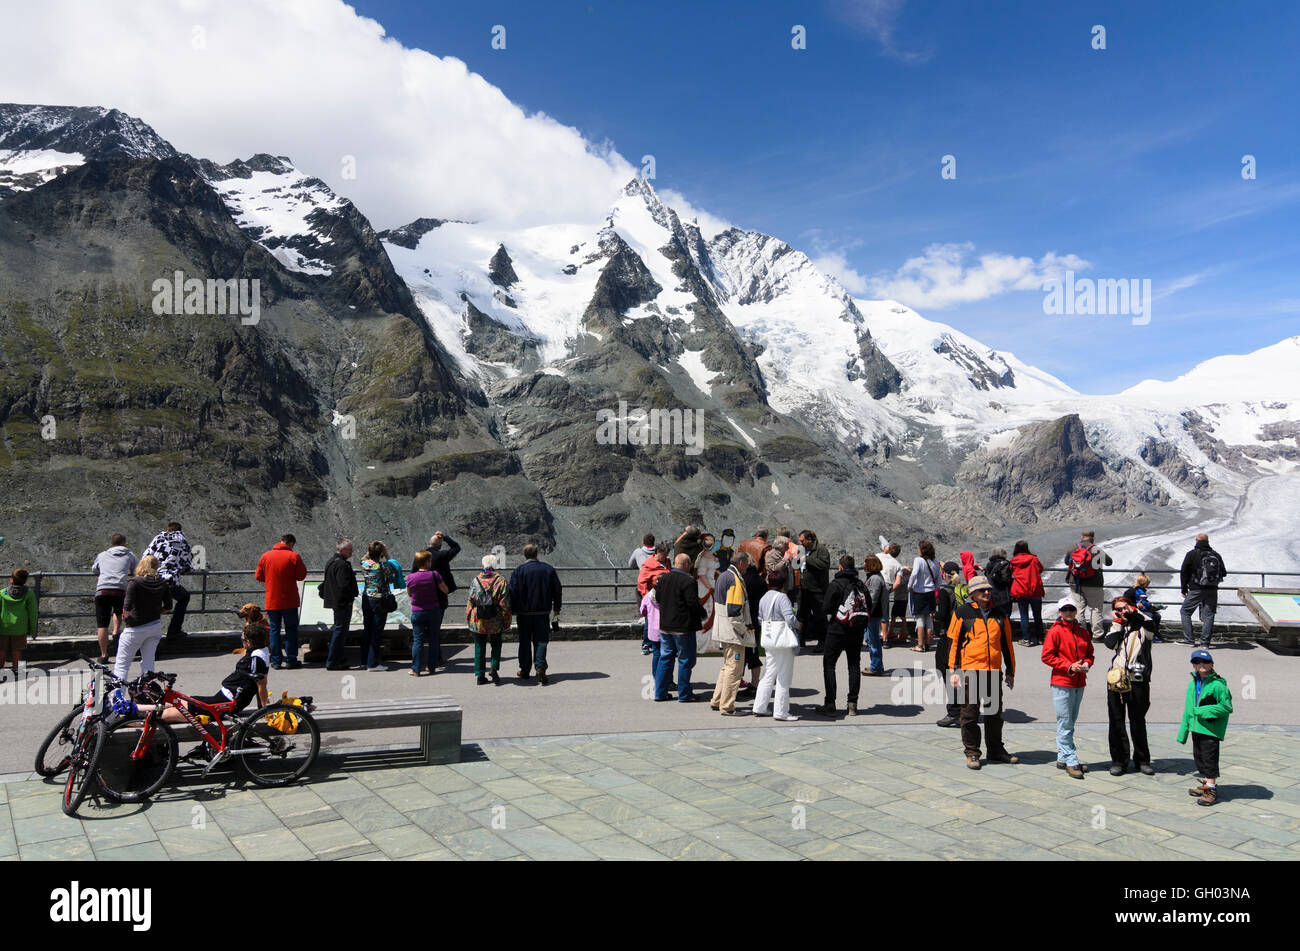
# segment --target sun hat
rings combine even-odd
[[[992,591],[992,586],[985,576],[981,575],[975,575],[969,580],[968,591],[972,594],[981,590]]]
[[[1070,597],[1064,597],[1057,603],[1056,607],[1058,612],[1067,608],[1077,610],[1078,606]]]

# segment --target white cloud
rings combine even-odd
[[[1044,281],[1061,276],[1066,269],[1078,271],[1091,267],[1091,263],[1074,255],[1059,255],[1051,251],[1035,262],[1034,258],[997,253],[984,253],[975,258],[973,243],[932,244],[919,256],[909,259],[892,275],[874,277],[866,280],[866,289],[876,297],[897,300],[914,309],[940,309],[982,300],[1013,290],[1041,290]]]
[[[849,264],[844,254],[840,251],[824,251],[818,256],[809,258],[813,265],[820,271],[836,280],[854,296],[860,297],[869,293],[869,280]]]
[[[886,55],[907,63],[924,63],[932,58],[934,52],[923,50],[905,50],[900,48],[896,39],[897,21],[907,0],[832,0],[831,12],[841,20],[875,39]]]
[[[511,226],[561,221],[598,222],[635,169],[611,147],[590,144],[579,132],[541,113],[527,114],[460,60],[411,49],[386,36],[382,26],[337,0],[149,0],[127,4],[51,0],[37,4],[10,4],[5,12],[6,52],[0,59],[0,88],[6,101],[59,105],[100,105],[118,108],[145,121],[182,151],[223,162],[260,152],[289,155],[301,169],[323,179],[383,229],[422,216],[498,221]],[[344,155],[356,157],[356,180],[341,179]],[[203,48],[195,48],[196,28],[202,30]]]

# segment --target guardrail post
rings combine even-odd
[[[206,613],[207,609],[206,603],[208,579],[208,574],[205,568],[202,573],[201,599],[200,602],[200,613]]]
[[[40,612],[40,606],[42,582],[42,573],[38,572],[34,575],[35,580],[33,588],[39,616]]]

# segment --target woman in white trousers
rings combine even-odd
[[[800,719],[789,713],[789,691],[792,679],[795,653],[798,643],[796,635],[800,626],[795,617],[790,599],[783,591],[786,581],[785,569],[778,569],[767,574],[766,583],[769,590],[760,601],[759,614],[762,624],[762,645],[766,653],[766,663],[757,689],[753,710],[755,716],[766,716],[768,705],[775,691],[775,707],[772,715],[775,720],[792,721]]]
[[[160,563],[155,556],[145,555],[138,564],[134,576],[128,579],[124,598],[122,619],[125,626],[120,633],[114,665],[114,675],[120,679],[126,679],[136,652],[141,655],[141,673],[153,671],[157,648],[163,635],[161,616],[171,610],[171,598],[168,586],[157,574]]]

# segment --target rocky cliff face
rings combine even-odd
[[[1047,520],[1085,519],[1106,521],[1139,513],[1143,504],[1161,504],[1169,500],[1155,484],[1144,484],[1136,471],[1127,477],[1108,468],[1088,442],[1083,422],[1076,414],[1021,427],[1005,445],[976,449],[959,467],[954,491],[932,491],[932,512],[965,512],[967,518],[975,516],[983,505],[1001,522],[1031,525]]]

